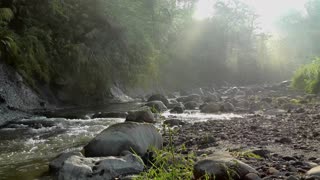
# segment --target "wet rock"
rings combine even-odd
[[[210,179],[219,179],[224,180],[232,179],[236,180],[239,179],[243,179],[247,174],[252,173],[258,174],[258,173],[255,169],[248,165],[244,163],[229,156],[217,154],[204,159],[197,162],[194,166],[194,175],[195,179],[199,179],[201,177],[205,177],[203,176],[207,173],[210,177]]]
[[[169,101],[168,100],[164,95],[160,94],[155,94],[151,96],[148,100],[148,102],[155,101],[162,101],[165,106],[168,106],[169,105]]]
[[[126,121],[135,122],[140,122],[155,123],[155,118],[149,107],[144,107],[138,110],[133,111],[129,111],[127,118],[126,116]]]
[[[228,102],[224,103],[221,110],[224,112],[233,112],[235,109],[233,105],[234,104],[232,104]]]
[[[201,112],[204,113],[217,113],[221,111],[221,105],[218,103],[208,103],[210,104],[206,104],[201,107]]]
[[[182,104],[181,106],[177,106],[170,110],[170,113],[182,114],[184,111],[184,107]]]
[[[164,123],[166,125],[171,126],[169,127],[183,125],[187,124],[183,121],[178,119],[171,119],[169,120],[165,120]]]
[[[284,144],[291,144],[292,142],[292,140],[290,138],[284,137],[283,138],[277,139],[276,142]]]
[[[297,159],[294,157],[290,156],[286,156],[282,158],[283,160],[288,161],[295,161]]]
[[[256,149],[258,150],[253,150],[251,151],[252,153],[257,155],[263,158],[267,158],[270,157],[270,153],[272,153],[268,150],[264,149]]]
[[[249,173],[242,179],[245,180],[261,180],[261,178],[255,173]]]
[[[117,157],[95,158],[85,158],[78,156],[72,156],[65,160],[61,168],[58,173],[57,179],[62,180],[71,180],[75,179],[80,180],[99,180],[103,179],[108,180],[114,179],[120,176],[134,174],[138,174],[143,171],[144,167],[143,161],[138,157],[132,154],[129,154],[123,157]]]
[[[167,108],[163,102],[161,101],[151,101],[145,104],[145,106],[147,106],[151,108],[153,111],[153,109],[157,112],[153,112],[153,113],[157,113],[166,111],[167,109]]]
[[[150,147],[152,146],[159,149],[162,148],[163,139],[161,135],[158,131],[154,126],[150,124],[130,123],[122,123],[113,125],[109,127],[103,131],[86,145],[84,148],[85,156],[90,157],[113,156],[117,156],[125,154],[129,152],[134,152],[141,156],[145,154]]]
[[[128,114],[129,113],[123,112],[100,112],[95,114],[91,117],[94,119],[97,118],[126,118]]]
[[[170,99],[169,102],[168,106],[166,107],[169,108],[173,108],[180,105],[180,103],[174,99]]]
[[[53,160],[49,163],[49,169],[51,173],[56,173],[62,168],[63,164],[66,160],[72,156],[77,156],[82,157],[82,154],[81,153],[76,151],[71,151],[73,152],[69,152],[63,153],[59,155]]]
[[[133,101],[133,99],[124,93],[120,88],[115,85],[113,85],[109,90],[111,98],[112,99],[108,100],[116,103],[119,103],[120,101],[120,103]]]
[[[185,109],[190,110],[195,110],[198,106],[197,102],[193,101],[188,101],[190,102],[186,102],[184,105]]]
[[[274,167],[270,167],[267,171],[268,175],[275,175],[279,173],[279,170],[275,169]]]

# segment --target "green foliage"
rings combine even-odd
[[[1,26],[1,25],[5,25],[6,23],[11,21],[14,17],[14,15],[13,11],[9,8],[0,8],[0,28]]]
[[[255,159],[263,159],[262,157],[258,155],[253,153],[254,152],[248,151],[239,151],[235,150],[237,151],[232,151],[230,152],[232,156],[234,156],[236,158],[240,158]]]
[[[9,64],[13,64],[18,58],[18,50],[19,48],[16,42],[16,38],[14,34],[10,30],[6,29],[0,29],[0,57],[7,61]]]
[[[185,155],[178,153],[174,146],[172,142],[173,131],[168,128],[170,141],[169,146],[161,150],[154,149],[153,152],[155,153],[153,162],[150,162],[151,166],[147,170],[147,171],[140,174],[135,180],[143,180],[147,179],[162,180],[191,180],[193,177],[193,169],[195,157],[194,153]]]
[[[306,91],[308,93],[319,93],[320,91],[320,58],[315,58],[315,59],[312,63],[305,65],[304,65],[297,70],[293,77],[292,85],[294,88]]]

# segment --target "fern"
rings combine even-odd
[[[0,30],[0,57],[2,57],[7,63],[12,64],[17,59],[18,55],[18,46],[16,43],[14,35],[12,32],[6,29],[2,29],[4,30]]]
[[[9,8],[0,8],[0,21],[10,22],[14,17],[14,15],[13,11]]]

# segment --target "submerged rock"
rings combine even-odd
[[[194,175],[195,179],[198,179],[202,177],[205,177],[205,174],[209,175],[210,179],[229,180],[229,179],[238,180],[242,179],[247,175],[250,173],[258,174],[258,173],[255,169],[248,165],[242,162],[227,155],[223,154],[216,154],[197,162],[194,166]]]
[[[138,174],[143,171],[144,167],[143,161],[139,157],[132,154],[129,154],[123,157],[117,157],[95,158],[87,158],[79,156],[74,155],[65,160],[62,165],[58,173],[57,178],[59,180],[88,180],[86,179],[93,180],[109,180],[124,176],[135,174]]]
[[[115,156],[123,155],[129,152],[137,153],[138,155],[143,156],[151,146],[158,149],[162,148],[163,139],[161,135],[158,131],[154,126],[150,124],[131,123],[125,122],[127,123],[122,123],[113,125],[109,127],[103,131],[86,145],[84,148],[85,152],[85,156],[90,157]]]
[[[148,100],[148,102],[155,101],[162,101],[165,106],[168,106],[169,105],[169,101],[168,100],[164,95],[160,94],[155,94],[151,96]]]
[[[140,122],[155,123],[155,118],[149,107],[142,107],[141,109],[133,111],[129,111],[127,118],[126,116],[126,121],[135,122]]]

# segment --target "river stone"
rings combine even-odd
[[[129,113],[123,112],[100,112],[95,114],[91,117],[94,119],[97,118],[126,118],[128,114]]]
[[[260,180],[263,178],[259,177],[256,173],[249,173],[242,179],[247,180]]]
[[[151,108],[156,110],[158,112],[153,112],[156,113],[163,112],[167,110],[167,108],[165,104],[161,101],[151,101],[145,104],[145,106],[147,106]]]
[[[218,113],[221,109],[221,105],[218,103],[208,103],[210,104],[206,104],[202,106],[201,107],[201,112],[204,113]]]
[[[66,152],[59,155],[53,160],[49,163],[49,169],[51,173],[55,173],[59,171],[63,165],[64,161],[71,157],[72,156],[77,156],[81,157],[82,155],[81,153],[76,151],[71,151],[73,152]]]
[[[169,101],[168,100],[164,95],[159,94],[156,94],[152,95],[150,98],[149,96],[148,102],[155,101],[162,101],[165,106],[168,106],[169,105]]]
[[[306,173],[307,177],[317,178],[320,179],[320,166],[316,166],[318,167],[315,167],[310,170]]]
[[[176,100],[175,99],[171,99],[170,98],[169,103],[167,107],[168,108],[173,108],[177,106],[179,106],[180,103]]]
[[[200,95],[196,94],[192,94],[188,96],[184,96],[177,98],[178,103],[179,102],[186,103],[190,101],[194,101],[200,103],[202,100]]]
[[[198,106],[197,102],[193,101],[188,101],[190,102],[186,102],[184,105],[185,109],[190,110],[195,110]]]
[[[238,160],[233,158],[229,155],[223,154],[215,154],[211,156],[197,162],[194,166],[194,175],[195,179],[198,179],[205,176],[207,173],[210,177],[210,179],[228,180],[231,179],[235,180],[244,179],[245,176],[250,173],[258,174],[258,173],[255,169],[248,165]]]
[[[134,123],[126,122],[112,125],[103,131],[87,144],[84,148],[85,152],[85,156],[90,157],[116,156],[122,155],[130,152],[136,153],[141,156],[145,154],[150,147],[158,148],[158,149],[162,148],[163,140],[161,135],[158,131],[154,126],[150,124],[140,123]]]
[[[232,104],[228,102],[227,102],[223,104],[222,109],[223,112],[233,112],[235,109],[233,105],[234,104]]]
[[[143,171],[144,167],[143,161],[138,157],[132,154],[129,154],[123,157],[117,157],[95,158],[85,158],[78,156],[72,156],[65,160],[58,174],[58,180],[88,180],[86,179],[93,180],[109,180],[124,176],[131,174],[138,174]]]
[[[170,113],[182,114],[184,111],[184,107],[182,104],[181,106],[177,106],[170,110]]]
[[[126,121],[136,122],[140,122],[155,123],[155,118],[149,107],[142,107],[141,109],[133,111],[129,111],[127,118],[126,116]]]
[[[171,127],[175,126],[184,125],[187,123],[179,119],[168,119],[170,120],[166,120],[165,119],[164,124],[170,126]]]
[[[220,101],[220,99],[218,95],[216,94],[210,94],[206,95],[203,99],[204,99],[204,102],[209,102],[207,103],[212,102],[216,102]]]

